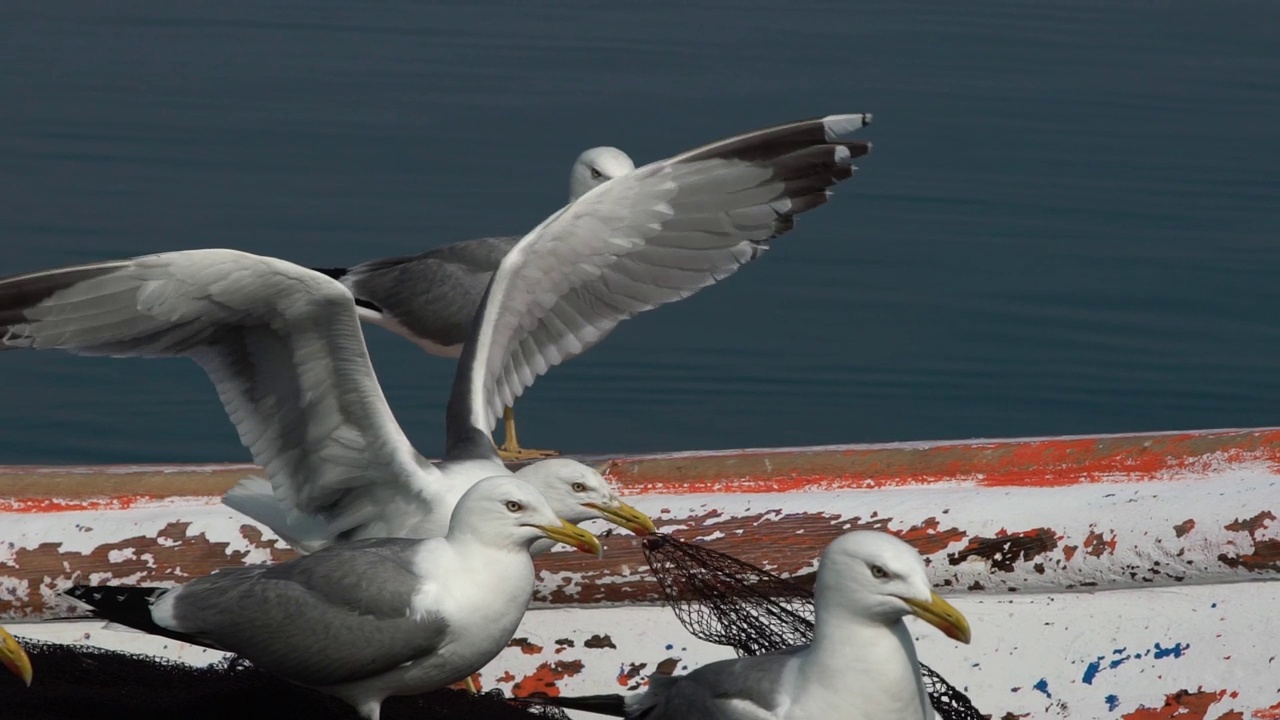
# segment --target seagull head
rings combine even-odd
[[[532,485],[539,490],[557,515],[574,523],[598,518],[606,520],[639,535],[645,535],[657,532],[652,520],[645,514],[621,500],[601,474],[583,463],[567,458],[552,458],[527,465],[516,472],[516,476]]]
[[[571,169],[570,182],[570,199],[571,203],[592,189],[614,178],[636,169],[634,163],[626,153],[614,147],[601,146],[589,149],[578,156]]]
[[[33,673],[32,666],[29,658],[24,650],[14,637],[0,627],[0,664],[2,664],[21,679],[27,686],[31,685]]]
[[[535,541],[545,538],[564,543],[581,551],[599,556],[603,552],[597,537],[557,515],[539,491],[529,484],[512,476],[495,476],[480,481],[467,490],[458,501],[451,516],[448,538],[464,537],[492,546],[530,548]]]
[[[857,531],[843,535],[832,542],[823,553],[818,572],[815,599],[819,611],[851,614],[866,621],[892,625],[908,615],[914,615],[937,628],[954,640],[967,644],[971,636],[968,622],[961,613],[931,589],[922,556],[907,543],[887,533],[871,531]]]

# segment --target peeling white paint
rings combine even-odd
[[[1273,640],[1280,635],[1280,620],[1270,609],[1280,605],[1280,581],[1242,584],[1090,593],[1058,593],[1005,596],[964,595],[952,601],[971,620],[973,644],[958,645],[923,623],[910,620],[922,660],[968,694],[981,711],[997,717],[1025,715],[1030,718],[1116,718],[1141,706],[1160,707],[1166,695],[1182,690],[1229,691],[1205,716],[1212,719],[1234,710],[1249,718],[1280,701],[1274,680],[1278,662]],[[666,658],[679,658],[679,673],[733,655],[732,651],[691,638],[664,607],[531,609],[515,635],[543,648],[532,655],[515,646],[506,649],[481,672],[482,687],[508,690],[544,664],[582,662],[582,670],[556,682],[563,695],[580,695],[623,691],[618,670],[644,662],[641,680]],[[17,635],[66,642],[83,641],[116,649],[152,653],[199,664],[219,660],[223,655],[136,633],[118,633],[100,629],[100,622],[12,623],[8,628]],[[617,648],[585,646],[593,636],[608,637]],[[597,716],[578,714],[584,720]]]
[[[132,559],[136,557],[135,550],[131,548],[127,549],[119,550],[113,550],[109,552],[107,557],[110,562],[117,563],[123,562]],[[152,562],[150,566],[154,567],[154,562]]]

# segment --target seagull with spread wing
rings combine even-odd
[[[269,527],[299,551],[310,552],[335,542],[370,537],[434,537],[443,535],[456,500],[479,479],[510,473],[500,461],[486,431],[451,429],[470,440],[456,444],[441,462],[431,463],[414,449],[391,413],[370,363],[351,294],[335,280],[288,262],[235,251],[214,249],[176,252],[48,271],[0,280],[0,347],[59,348],[82,354],[146,357],[186,355],[201,365],[215,385],[230,420],[268,478],[248,477],[224,496],[225,503]],[[553,458],[519,470],[519,476],[540,490],[560,516],[575,522],[601,517],[643,534],[653,530],[652,520],[619,499],[598,472],[572,459]]]
[[[416,256],[371,261],[350,269],[322,269],[343,282],[356,296],[362,318],[396,332],[433,354],[457,358],[471,338],[502,349],[487,354],[482,382],[497,383],[491,402],[503,402],[505,440],[499,450],[506,459],[528,459],[556,453],[519,447],[511,403],[539,376],[552,366],[577,356],[608,335],[621,320],[687,296],[732,274],[766,250],[771,240],[792,228],[794,217],[827,201],[830,187],[853,175],[852,159],[869,152],[869,143],[851,141],[850,134],[871,122],[870,114],[852,114],[789,123],[728,138],[636,169],[623,151],[605,146],[588,150],[575,161],[570,174],[570,203],[525,237],[480,238],[447,245]],[[477,337],[474,326],[486,316],[496,323]]]
[[[350,268],[316,268],[346,285],[355,296],[361,319],[389,330],[409,340],[430,354],[455,359],[459,357],[489,282],[505,256],[521,238],[517,235],[474,238],[441,246],[413,256],[393,257],[365,262]],[[570,172],[570,204],[597,185],[636,169],[627,153],[612,147],[596,147],[583,152],[575,161]],[[513,408],[504,409],[504,441],[498,450],[506,461],[550,456],[556,453],[521,448],[517,440]]]
[[[0,280],[0,348],[59,348],[83,354],[192,357],[212,379],[241,439],[268,477],[246,479],[224,497],[228,505],[267,525],[296,548],[307,552],[337,541],[376,536],[427,537],[442,534],[456,498],[479,479],[507,472],[489,436],[499,416],[537,377],[602,340],[623,318],[694,293],[749,260],[802,213],[827,201],[828,188],[852,175],[852,159],[867,152],[868,145],[850,138],[870,117],[851,113],[791,123],[726,139],[637,169],[596,186],[528,233],[506,254],[485,292],[459,361],[446,413],[446,444],[443,462],[431,464],[415,451],[392,416],[370,365],[353,297],[346,287],[331,278],[285,261],[229,250],[182,251],[35,273]],[[552,458],[521,467],[517,475],[538,487],[559,514],[573,522],[601,516],[639,533],[653,531],[652,522],[615,496],[596,471],[572,459]]]

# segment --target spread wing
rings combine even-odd
[[[417,454],[394,419],[370,364],[352,297],[339,282],[291,263],[230,250],[213,249],[176,252],[54,270],[0,279],[0,348],[54,348],[82,354],[146,357],[187,356],[201,365],[215,385],[226,411],[256,463],[265,468],[277,498],[293,509],[334,517],[336,533],[361,520],[350,515],[368,512],[370,502],[359,494],[386,487],[408,488],[435,470]]]
[[[449,411],[451,445],[465,426],[489,433],[501,411],[546,371],[598,343],[620,322],[636,314],[685,297],[728,276],[761,253],[772,239],[792,228],[795,216],[826,202],[830,187],[852,175],[852,159],[869,151],[869,144],[850,140],[851,133],[869,123],[870,115],[835,115],[782,125],[726,139],[643,167],[599,185],[525,235],[507,255],[490,284],[471,338],[461,358]]]

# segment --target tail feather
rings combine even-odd
[[[146,586],[129,587],[75,585],[61,594],[78,604],[91,610],[96,617],[146,633],[222,651],[222,649],[188,634],[167,629],[155,623],[151,615],[152,604],[161,594],[173,588]]]
[[[546,705],[571,710],[590,712],[613,717],[625,718],[627,714],[626,703],[626,696],[618,694],[604,694],[597,695],[566,697],[559,696],[555,697],[542,695],[513,698],[517,702],[526,704],[539,705]]]

